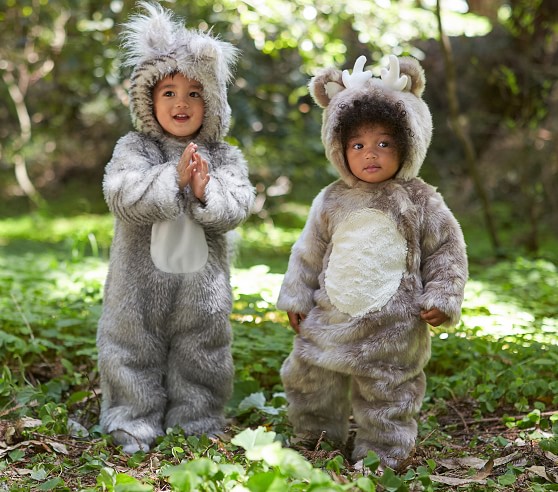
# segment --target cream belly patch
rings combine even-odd
[[[370,209],[363,209],[349,216],[343,223],[339,225],[332,238],[333,246],[325,276],[326,291],[333,305],[340,311],[354,317],[380,310],[393,296],[398,289],[406,266],[407,242],[399,232],[393,219],[381,211]]]

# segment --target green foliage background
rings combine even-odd
[[[150,455],[124,456],[97,428],[99,404],[95,340],[113,225],[101,195],[102,172],[117,138],[130,129],[126,94],[128,73],[119,65],[117,33],[135,4],[129,0],[0,0],[0,157],[0,490],[104,490],[125,492],[156,490],[312,491],[501,490],[558,490],[558,389],[555,370],[558,360],[557,253],[558,205],[554,191],[558,185],[556,80],[558,13],[550,0],[468,2],[468,14],[444,6],[445,28],[452,38],[463,115],[471,134],[503,247],[496,258],[482,221],[482,211],[457,140],[449,128],[444,69],[432,3],[419,1],[259,0],[255,3],[232,0],[162,2],[198,28],[210,27],[243,50],[230,98],[234,118],[230,138],[247,156],[258,193],[256,213],[243,227],[233,274],[235,390],[227,409],[231,431],[220,439],[188,438],[171,429]],[[433,356],[428,366],[428,392],[420,419],[417,452],[405,469],[378,474],[378,459],[371,453],[358,471],[324,440],[314,451],[297,450],[286,416],[279,369],[293,342],[285,315],[273,306],[291,248],[304,223],[311,199],[335,176],[324,157],[320,137],[321,114],[305,89],[310,76],[319,68],[332,64],[349,69],[357,55],[365,54],[376,72],[388,53],[419,56],[429,80],[425,96],[434,116],[435,136],[421,175],[440,188],[464,228],[472,267],[460,326],[432,331]],[[43,198],[31,202],[17,185],[14,172],[17,161],[26,163],[30,179]]]

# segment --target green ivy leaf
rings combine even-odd
[[[265,396],[261,391],[257,393],[253,393],[247,397],[242,400],[238,406],[238,409],[243,412],[248,411],[252,409],[257,409],[262,411],[270,415],[277,415],[280,413],[279,409],[269,406],[265,405],[266,401]]]
[[[365,477],[359,477],[356,482],[357,487],[361,490],[365,492],[374,492],[376,491],[376,487],[375,483],[370,480],[369,478]]]
[[[517,478],[513,472],[512,470],[508,470],[504,475],[499,476],[497,480],[500,485],[504,486],[511,485],[516,482]]]
[[[153,492],[153,486],[147,484],[143,484],[135,478],[123,473],[116,474],[116,476],[114,492]]]
[[[275,471],[269,471],[255,474],[248,480],[247,485],[251,492],[284,492],[288,487],[285,479],[284,479]]]
[[[59,477],[54,478],[46,481],[36,487],[36,490],[43,491],[48,491],[53,490],[60,486],[64,486],[65,482]]]
[[[247,451],[251,450],[258,446],[270,444],[275,440],[276,433],[272,431],[268,431],[262,427],[258,427],[256,430],[246,429],[231,439],[231,443],[241,447]]]
[[[392,469],[386,468],[382,476],[380,477],[379,482],[388,492],[400,492],[407,491],[408,487],[404,483],[402,479],[397,476]]]

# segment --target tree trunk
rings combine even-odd
[[[494,221],[489,199],[477,166],[477,157],[473,143],[464,121],[464,117],[460,112],[456,78],[456,73],[450,41],[443,28],[441,16],[441,11],[440,0],[437,0],[436,9],[440,38],[440,42],[443,55],[446,74],[446,84],[447,94],[450,111],[451,128],[460,142],[464,152],[468,172],[472,180],[477,194],[480,199],[485,223],[494,253],[497,257],[501,255],[500,243]]]
[[[41,205],[43,201],[41,196],[33,184],[29,176],[25,159],[21,150],[31,141],[31,120],[27,108],[23,94],[10,71],[3,72],[3,78],[15,108],[20,128],[20,133],[18,141],[14,143],[13,150],[13,161],[16,180],[22,191],[31,201],[37,207]]]

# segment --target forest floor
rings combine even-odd
[[[185,437],[176,429],[170,429],[149,453],[123,454],[98,428],[100,397],[96,364],[95,331],[100,312],[111,230],[111,218],[102,216],[38,221],[0,221],[0,363],[0,491],[52,490],[57,491],[254,491],[375,491],[438,490],[483,491],[489,490],[534,491],[558,490],[558,307],[554,299],[558,283],[558,265],[553,259],[517,257],[472,266],[460,323],[455,329],[432,329],[432,358],[427,367],[428,390],[419,419],[419,435],[415,452],[400,469],[379,472],[377,458],[372,452],[357,469],[347,459],[348,449],[336,449],[324,437],[313,449],[300,448],[286,417],[286,405],[279,376],[280,365],[290,351],[293,336],[284,313],[276,311],[274,304],[292,241],[299,232],[266,225],[240,230],[240,247],[232,278],[235,299],[232,320],[234,336],[235,390],[227,409],[230,425],[219,438]]]

